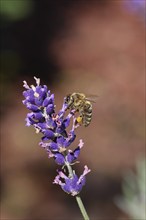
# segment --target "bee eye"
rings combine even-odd
[[[68,103],[70,99],[70,96],[67,96],[65,102],[66,103]]]

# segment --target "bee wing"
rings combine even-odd
[[[86,100],[91,102],[96,103],[97,99],[99,96],[97,95],[87,95],[86,98]]]

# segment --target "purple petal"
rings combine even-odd
[[[73,151],[69,151],[69,152],[66,158],[68,159],[66,160],[70,163],[73,163],[78,157],[80,153],[80,148],[78,147],[72,152]]]
[[[44,131],[43,132],[45,137],[49,139],[54,139],[55,135],[54,132],[48,129]]]
[[[53,104],[54,104],[54,94],[51,94],[50,98]]]
[[[37,98],[35,100],[35,104],[39,107],[41,107],[43,102],[43,99]]]
[[[64,165],[65,164],[65,160],[64,156],[60,153],[56,153],[54,154],[55,160],[55,162],[59,165]]]
[[[29,103],[27,103],[26,106],[28,109],[34,112],[38,111],[39,110],[37,106]]]
[[[52,129],[55,129],[57,127],[56,122],[51,118],[53,117],[49,117],[46,121],[48,127]]]
[[[40,128],[42,130],[46,129],[46,123],[44,122],[41,123],[40,121],[39,123],[37,123],[38,128]]]
[[[43,120],[44,120],[44,116],[43,116],[42,112],[37,112],[39,113],[34,113],[34,117],[35,119],[40,121]]]
[[[83,182],[84,180],[85,182],[85,176],[92,170],[88,169],[88,168],[85,164],[84,169],[84,171],[82,175],[80,177],[78,181],[78,184]]]
[[[44,99],[43,104],[42,106],[45,107],[49,105],[50,104],[52,104],[52,99],[51,101],[50,97],[48,97]]]
[[[36,123],[33,118],[34,114],[35,113],[30,112],[32,113],[28,113],[26,119],[25,118],[26,124],[26,126],[34,125]]]
[[[50,144],[49,142],[49,148],[53,151],[58,151],[58,146],[55,142],[51,142]]]
[[[73,154],[74,152],[74,158],[77,159],[80,153],[80,148],[78,147],[74,150]]]
[[[46,108],[46,111],[49,116],[51,114],[54,113],[54,105],[53,104],[49,104]]]
[[[70,123],[70,118],[66,118],[63,122],[62,125],[65,130],[69,125]]]
[[[57,140],[58,145],[62,147],[63,145],[64,147],[65,138],[63,137],[58,137]]]
[[[66,159],[70,164],[74,161],[74,157],[73,153],[69,152],[71,153],[68,153],[67,157],[66,155]]]
[[[78,188],[77,184],[78,178],[76,174],[73,174],[75,175],[71,178],[65,179],[65,185],[62,186],[62,188],[65,192],[76,195],[77,194],[79,193],[78,189],[76,188]]]

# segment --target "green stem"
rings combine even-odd
[[[81,212],[84,219],[85,220],[89,220],[89,217],[87,213],[83,203],[79,195],[77,195],[76,198],[76,200],[80,209]],[[69,163],[66,163],[66,164],[69,174],[70,179],[72,176],[73,178],[73,172],[72,168]]]
[[[81,212],[84,219],[85,220],[89,220],[89,217],[84,206],[82,201],[79,195],[78,196],[77,194],[76,199],[77,202]]]
[[[72,168],[69,163],[66,163],[67,168],[69,173],[69,177],[72,178],[73,176],[73,172]]]

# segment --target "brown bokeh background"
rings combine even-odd
[[[27,111],[22,104],[22,81],[27,80],[29,84],[33,83],[33,76],[41,78],[42,84],[46,84],[55,95],[56,111],[60,108],[65,95],[75,91],[99,96],[93,107],[93,119],[91,125],[86,128],[81,126],[77,131],[77,136],[74,147],[82,137],[85,144],[80,156],[80,164],[74,165],[79,175],[82,171],[85,164],[93,171],[87,177],[87,182],[81,193],[84,202],[91,219],[129,219],[128,215],[122,212],[115,204],[115,197],[121,194],[121,184],[123,175],[130,169],[134,169],[137,160],[145,155],[144,135],[145,93],[145,27],[142,18],[127,9],[122,1],[79,1],[50,1],[44,0],[42,1],[29,1],[27,7],[32,9],[23,17],[17,16],[2,14],[2,32],[1,87],[1,189],[2,193],[1,200],[1,219],[38,220],[44,219],[53,220],[81,219],[81,215],[77,206],[75,199],[67,195],[58,186],[51,184],[55,177],[57,167],[54,163],[38,145],[41,136],[35,134],[34,128],[27,128],[24,121]]]

